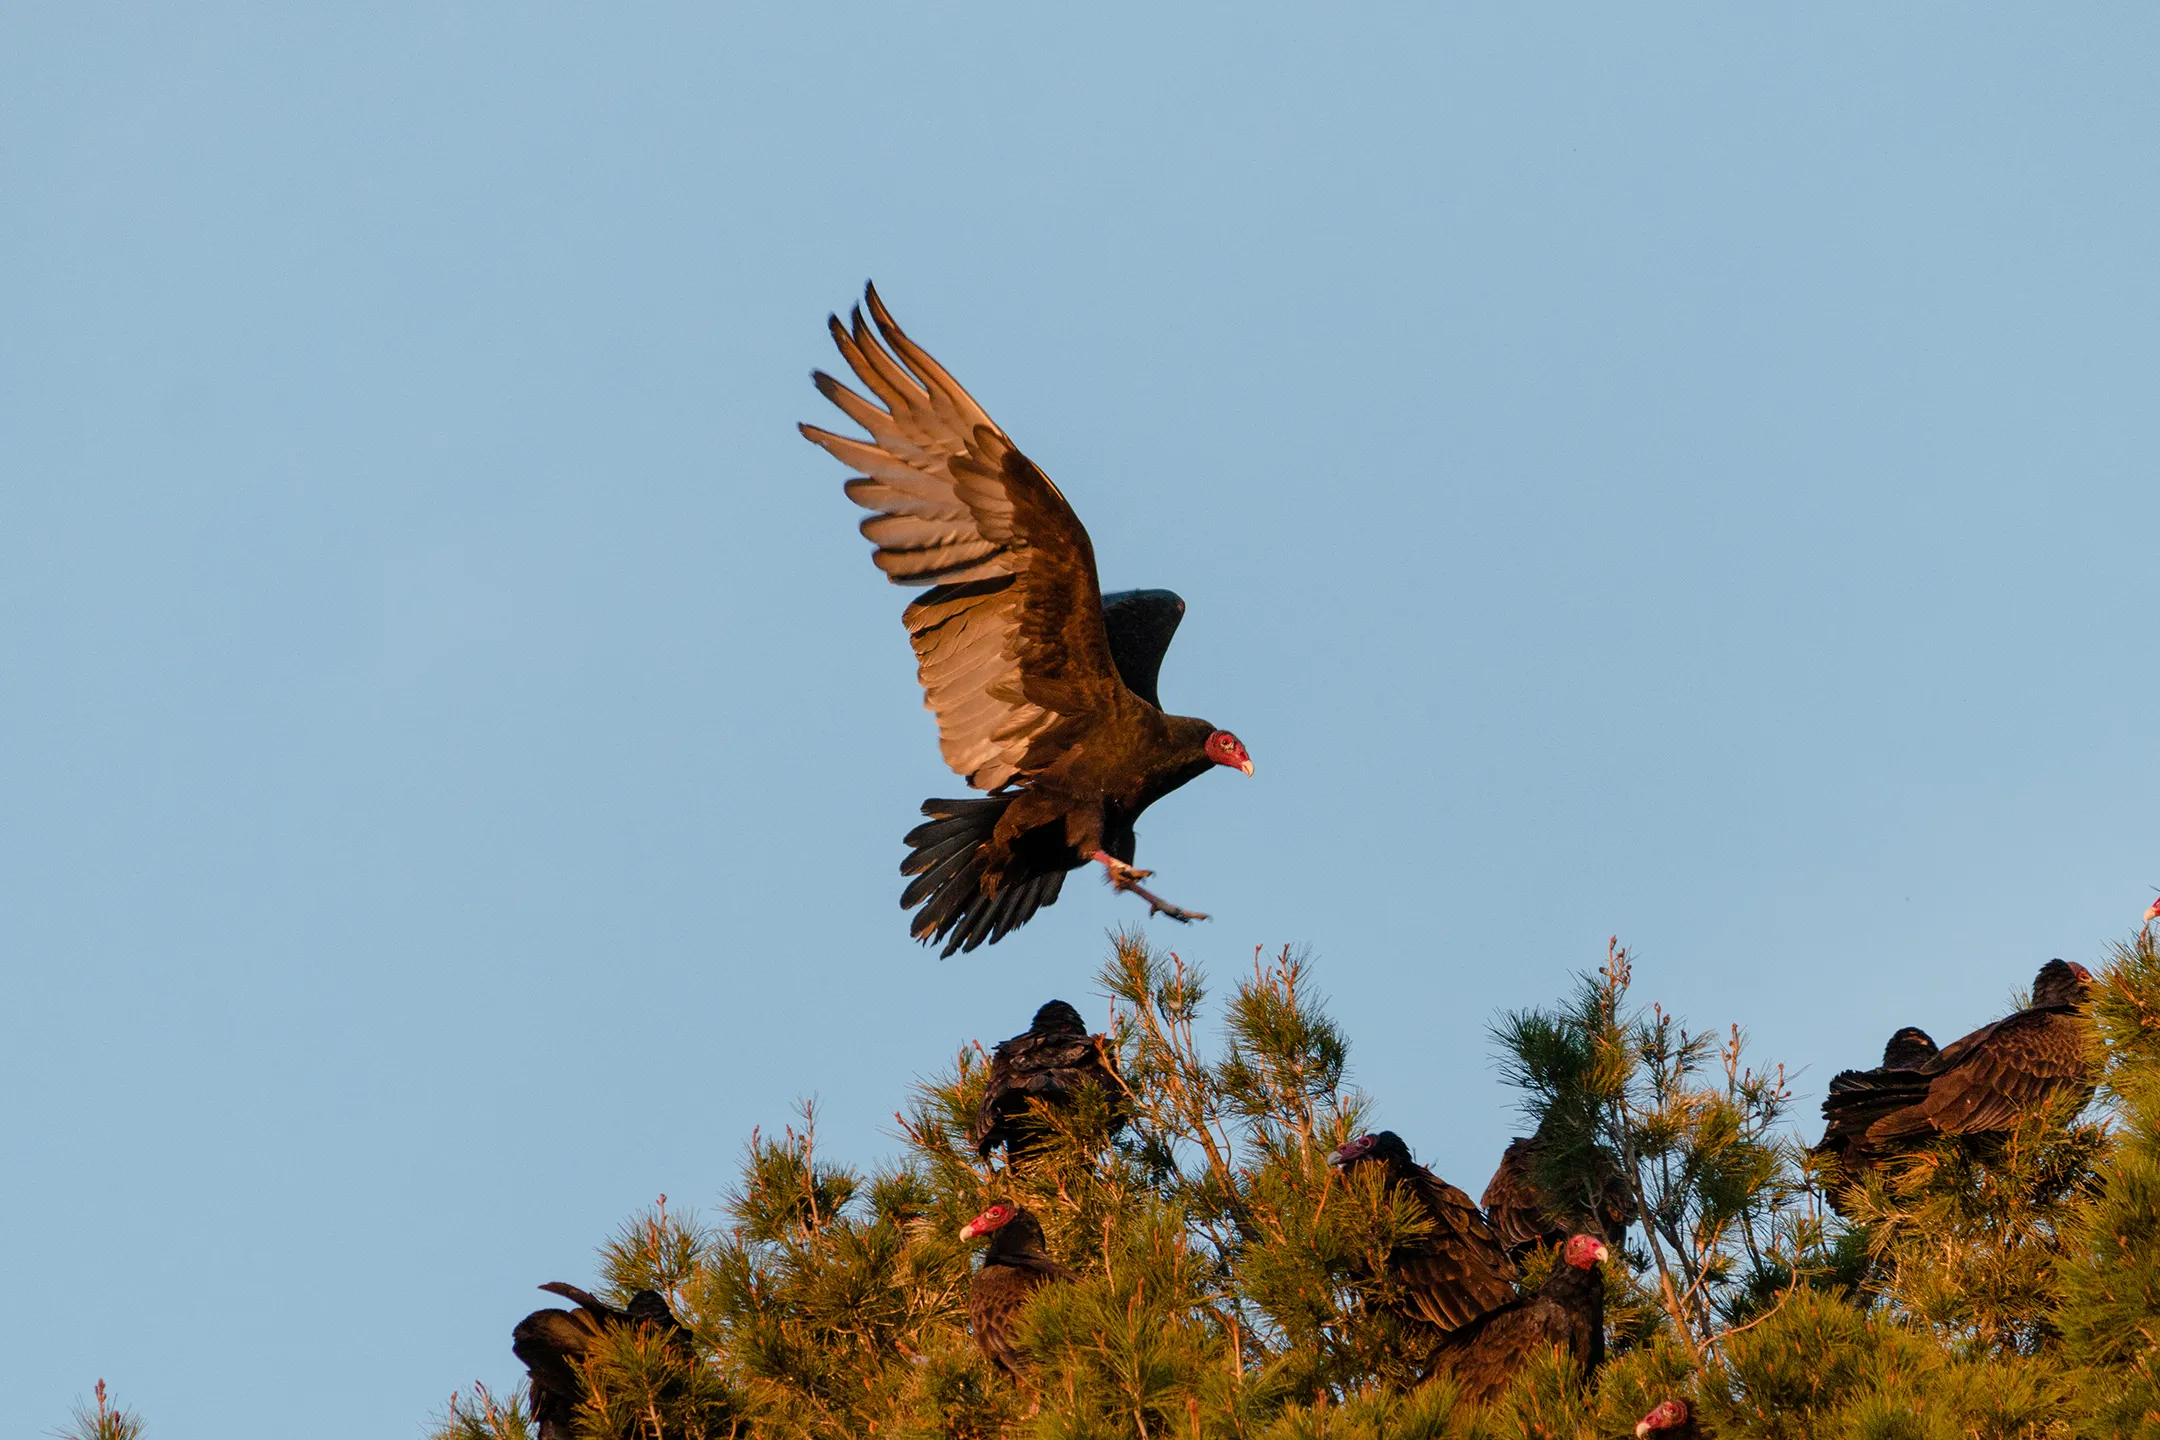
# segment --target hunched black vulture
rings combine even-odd
[[[1038,1009],[1028,1030],[994,1046],[988,1080],[971,1129],[971,1139],[986,1160],[995,1147],[1004,1146],[1009,1164],[1019,1164],[1045,1141],[1044,1126],[1030,1110],[1030,1100],[1056,1108],[1071,1104],[1085,1086],[1099,1089],[1112,1102],[1112,1133],[1125,1124],[1125,1095],[1106,1036],[1090,1035],[1077,1009],[1062,1000],[1051,1000]]]

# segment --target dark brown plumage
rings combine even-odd
[[[1638,1440],[1714,1440],[1714,1432],[1700,1424],[1689,1401],[1674,1398],[1665,1400],[1655,1407],[1637,1423],[1634,1433]]]
[[[1537,1182],[1538,1160],[1551,1143],[1549,1123],[1540,1125],[1537,1135],[1512,1139],[1479,1202],[1494,1229],[1514,1256],[1539,1245],[1559,1244],[1572,1234],[1584,1231],[1598,1234],[1610,1244],[1618,1244],[1635,1211],[1614,1157],[1601,1148],[1594,1149],[1569,1191],[1557,1196],[1547,1194]]]
[[[1859,1110],[1863,1092],[1874,1111],[1862,1132],[1844,1150],[1849,1174],[1859,1162],[1922,1144],[1936,1136],[1987,1137],[2002,1135],[2038,1109],[2074,1095],[2081,1106],[2096,1088],[2097,1038],[2092,1020],[2083,1010],[2092,976],[2081,966],[2054,959],[2043,966],[2035,979],[2030,1006],[1966,1035],[1915,1067],[1877,1071],[1865,1092],[1850,1087],[1840,1101]]]
[[[1018,1317],[1030,1298],[1043,1284],[1070,1279],[1072,1275],[1048,1256],[1039,1223],[1029,1211],[1002,1201],[979,1214],[958,1232],[963,1240],[989,1235],[992,1241],[970,1287],[969,1324],[987,1361],[1021,1385],[1027,1385],[1026,1363],[1017,1346]]]
[[[677,1319],[663,1297],[651,1290],[639,1290],[623,1308],[615,1307],[566,1282],[550,1282],[538,1287],[572,1300],[580,1307],[575,1312],[551,1308],[534,1312],[513,1328],[512,1352],[527,1366],[530,1378],[531,1412],[541,1440],[572,1440],[575,1414],[585,1395],[584,1360],[594,1341],[608,1330],[631,1325],[657,1326],[687,1352],[692,1344],[690,1330]]]
[[[1051,1000],[1037,1011],[1028,1031],[998,1044],[993,1051],[988,1082],[970,1133],[980,1155],[987,1159],[993,1149],[1004,1145],[1008,1163],[1017,1164],[1042,1143],[1044,1126],[1030,1110],[1031,1099],[1053,1107],[1069,1104],[1083,1087],[1099,1087],[1113,1101],[1113,1132],[1125,1123],[1124,1095],[1105,1036],[1090,1035],[1078,1011],[1062,1000]]]
[[[1218,764],[1251,772],[1251,759],[1236,737],[1202,720],[1165,714],[1154,694],[1155,675],[1184,603],[1165,590],[1103,597],[1089,536],[1063,495],[942,367],[898,328],[871,287],[847,326],[831,318],[833,340],[873,401],[819,371],[813,377],[823,395],[870,434],[862,441],[803,424],[803,435],[861,473],[845,489],[871,515],[860,528],[877,547],[873,560],[895,584],[926,588],[905,611],[927,707],[937,714],[945,762],[987,798],[926,800],[927,822],[909,833],[902,907],[919,907],[910,931],[919,941],[945,940],[944,955],[998,940],[1057,898],[1066,871],[1100,860],[1113,883],[1178,919],[1198,918],[1139,889],[1133,825],[1148,806]]]
[[[1405,1143],[1392,1130],[1358,1137],[1338,1149],[1330,1159],[1348,1175],[1369,1167],[1380,1167],[1391,1185],[1405,1186],[1434,1227],[1432,1234],[1396,1248],[1385,1262],[1404,1287],[1412,1316],[1445,1335],[1457,1332],[1514,1299],[1515,1268],[1503,1243],[1470,1197],[1413,1160]]]
[[[1499,1396],[1527,1362],[1546,1349],[1558,1348],[1578,1362],[1586,1376],[1593,1376],[1604,1360],[1603,1279],[1601,1266],[1609,1251],[1603,1241],[1592,1235],[1575,1235],[1566,1242],[1547,1279],[1534,1294],[1511,1300],[1445,1340],[1436,1354],[1436,1368],[1455,1375],[1464,1398],[1481,1404]]]
[[[1833,1163],[1827,1197],[1834,1211],[1846,1215],[1849,1190],[1879,1156],[1867,1139],[1869,1128],[1878,1120],[1910,1104],[1922,1085],[1918,1069],[1935,1058],[1939,1051],[1929,1035],[1916,1027],[1906,1026],[1897,1031],[1886,1044],[1881,1065],[1869,1070],[1847,1070],[1833,1078],[1822,1106],[1826,1132],[1812,1153]]]

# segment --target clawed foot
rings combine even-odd
[[[1151,876],[1154,872],[1135,868],[1102,851],[1097,851],[1092,858],[1104,866],[1107,880],[1115,889],[1135,894],[1150,904],[1150,915],[1163,914],[1182,924],[1209,918],[1206,914],[1187,910],[1167,902],[1143,887],[1139,882]]]

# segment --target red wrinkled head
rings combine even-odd
[[[1660,1403],[1637,1424],[1634,1433],[1639,1440],[1676,1429],[1688,1423],[1691,1413],[1689,1406],[1684,1400],[1669,1399]]]
[[[1362,1134],[1341,1145],[1330,1154],[1329,1164],[1335,1166],[1348,1166],[1370,1154],[1377,1146],[1377,1136],[1370,1134]]]
[[[1016,1207],[1000,1201],[984,1210],[965,1225],[959,1233],[959,1238],[966,1240],[990,1234],[1011,1221],[1017,1213]]]
[[[1254,765],[1243,743],[1233,734],[1227,731],[1218,730],[1211,733],[1205,742],[1204,751],[1208,759],[1217,764],[1239,769],[1249,777],[1254,773]]]
[[[1600,1238],[1586,1234],[1576,1234],[1567,1241],[1562,1253],[1562,1258],[1566,1263],[1581,1269],[1589,1269],[1603,1262],[1608,1256],[1608,1248]]]

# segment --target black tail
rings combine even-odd
[[[998,940],[1058,898],[1066,870],[1062,867],[1038,868],[1022,862],[1006,864],[995,877],[995,890],[985,890],[986,861],[981,851],[1014,796],[994,795],[978,799],[930,799],[920,809],[929,819],[904,837],[912,852],[901,864],[901,874],[914,876],[900,897],[903,908],[922,907],[911,922],[911,935],[925,944],[944,939],[943,958]]]

